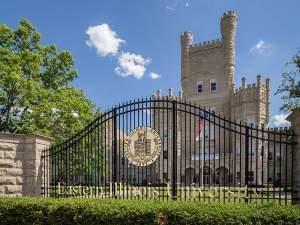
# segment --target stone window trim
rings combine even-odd
[[[197,93],[203,93],[204,89],[203,91],[204,88],[203,87],[203,81],[201,80],[199,81],[197,81]]]
[[[217,84],[216,79],[210,79],[210,91],[212,92],[216,92],[217,90]]]

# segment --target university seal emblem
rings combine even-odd
[[[157,131],[151,128],[147,127],[138,127],[130,131],[124,143],[124,153],[127,158],[129,162],[136,166],[147,166],[153,163],[160,156],[161,150],[161,139]]]

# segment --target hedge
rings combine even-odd
[[[164,202],[160,201],[140,200],[109,200],[87,199],[54,199],[32,198],[0,198],[0,224],[7,225],[81,225],[92,225],[107,224],[111,225],[118,224],[132,224],[136,225],[141,224],[182,224],[229,225],[233,225],[237,224],[242,225],[250,224],[263,225],[279,225],[300,224],[300,207],[294,206],[284,206],[276,204],[269,204],[221,203],[186,202],[174,201]]]

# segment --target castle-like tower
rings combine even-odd
[[[233,11],[228,11],[221,17],[220,24],[221,39],[206,41],[195,44],[192,32],[185,32],[180,35],[181,53],[181,80],[182,90],[178,96],[174,96],[171,88],[167,96],[162,96],[160,89],[154,94],[154,99],[165,99],[190,102],[214,113],[220,114],[222,118],[246,124],[250,127],[267,127],[269,122],[270,78],[263,81],[260,73],[256,77],[256,83],[248,84],[245,77],[242,78],[241,87],[236,87],[235,80],[235,43],[237,27],[237,14]],[[197,128],[201,122],[197,118],[186,117],[185,110],[192,110],[188,107],[183,109],[183,113],[177,111],[177,149],[180,154],[178,159],[182,164],[177,169],[177,181],[184,182],[190,184],[194,181],[202,183],[233,183],[233,180],[243,183],[245,179],[245,150],[246,142],[244,138],[238,140],[230,128],[223,129],[222,122],[216,124],[206,119],[206,126],[202,126],[201,135],[197,134]],[[262,150],[263,143],[250,141],[251,150],[254,145],[256,149],[251,151],[251,161],[248,165],[252,182],[262,183],[275,177],[269,178],[260,171],[267,171],[266,162],[260,159],[268,157],[267,152]],[[162,135],[164,146],[164,155],[171,157],[172,153],[172,137],[164,135],[165,131],[171,131],[172,116],[170,111],[160,110],[158,106],[152,113],[154,119],[152,124]],[[157,169],[159,179],[167,180],[171,179],[170,171]],[[168,167],[163,157],[160,157],[160,163]],[[214,168],[210,165],[211,160],[218,165]],[[158,101],[157,106],[163,105]],[[275,171],[269,171],[269,175],[273,173]],[[205,175],[206,171],[211,171]]]
[[[256,84],[247,85],[245,77],[242,80],[242,87],[235,89],[235,41],[237,26],[237,14],[233,11],[228,11],[222,16],[220,21],[221,39],[206,41],[199,43],[193,43],[193,34],[190,32],[185,32],[180,36],[181,44],[181,81],[183,93],[183,99],[210,108],[214,111],[221,114],[226,117],[235,120],[252,123],[256,125],[262,125],[267,126],[269,119],[269,93],[270,81],[268,78],[264,85],[261,80],[261,75],[257,75],[257,79]]]

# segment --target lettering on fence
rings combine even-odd
[[[161,191],[161,187],[149,186],[129,186],[125,183],[109,183],[108,187],[96,186],[66,186],[62,183],[58,182],[57,189],[57,195],[63,197],[84,197],[95,198],[130,197],[139,197],[153,199],[162,197],[162,196],[172,198],[172,188],[170,183],[166,183],[165,187]],[[189,199],[206,198],[223,198],[248,199],[249,197],[247,192],[251,191],[253,196],[261,194],[254,189],[246,187],[248,186],[243,187],[230,189],[227,187],[198,187],[193,184],[190,186],[180,186],[180,184],[177,184],[178,196],[184,197]],[[114,190],[118,190],[115,193]]]

